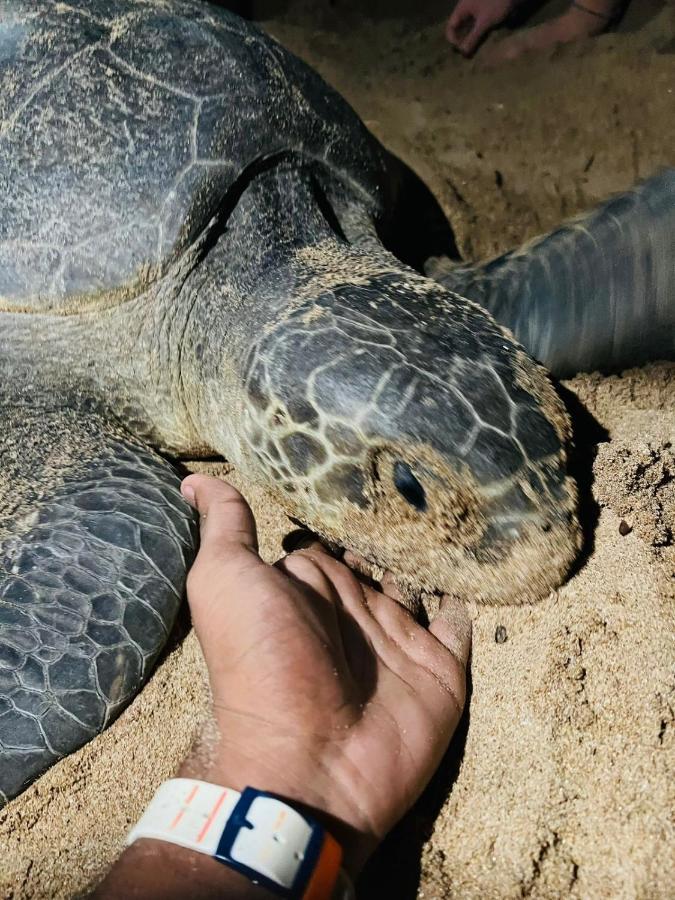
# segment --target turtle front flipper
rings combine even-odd
[[[147,677],[170,632],[183,595],[186,572],[197,546],[191,511],[180,495],[178,473],[158,455],[100,418],[70,409],[53,410],[13,405],[0,408],[4,422],[0,443],[0,805],[19,793],[46,768],[87,742],[107,725],[135,695]]]
[[[485,306],[500,323],[508,327],[525,348],[559,378],[581,371],[615,371],[659,359],[675,359],[675,169],[667,169],[630,191],[611,199],[586,216],[575,219],[552,232],[498,258],[476,266],[450,266],[428,263],[428,272],[448,288]]]

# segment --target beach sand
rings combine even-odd
[[[420,803],[384,844],[365,872],[360,890],[366,898],[672,898],[675,873],[675,366],[662,364],[612,377],[581,376],[567,383],[576,441],[574,466],[580,482],[587,541],[578,568],[566,584],[540,604],[518,607],[475,607],[469,710],[442,766]],[[675,9],[672,3],[634,3],[620,32],[491,71],[450,53],[442,38],[443,4],[371,3],[371,18],[352,0],[330,4],[302,0],[285,9],[270,2],[261,10],[262,25],[315,66],[344,93],[378,137],[426,181],[452,222],[461,252],[472,259],[491,254],[542,231],[675,159]],[[101,878],[157,785],[177,769],[205,716],[208,701],[199,649],[184,620],[148,686],[106,733],[52,769],[0,812],[0,895],[4,898],[80,897]],[[269,560],[280,554],[281,538],[294,526],[258,492],[239,480],[228,465],[205,467],[231,476],[251,501],[260,526],[263,552]]]

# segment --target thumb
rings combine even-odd
[[[445,28],[445,39],[458,48],[467,32],[472,26],[474,19],[470,13],[466,13],[460,12],[456,9],[454,14],[447,20]]]
[[[490,27],[487,22],[476,19],[463,37],[458,47],[461,53],[468,57],[472,55],[486,34]]]
[[[473,4],[465,0],[459,0],[452,12],[447,21],[446,27],[448,30],[455,31],[462,23],[465,19],[474,17]]]
[[[200,514],[200,549],[187,577],[187,594],[193,622],[208,664],[219,658],[227,645],[233,608],[232,599],[241,599],[241,584],[265,567],[257,552],[256,527],[252,512],[241,494],[231,484],[209,476],[195,474],[187,477],[181,484],[181,491],[184,497]]]
[[[221,556],[224,545],[236,545],[228,549],[236,551],[237,545],[257,553],[258,545],[255,521],[250,508],[241,494],[229,483],[210,476],[194,474],[184,479],[181,485],[181,492],[186,500],[200,514],[200,552],[210,553],[216,552]]]
[[[227,589],[229,581],[234,581],[252,570],[264,565],[258,554],[258,545],[255,521],[250,508],[244,498],[232,485],[219,479],[204,475],[195,474],[187,477],[181,484],[181,492],[190,505],[200,513],[200,549],[188,577],[188,599],[193,610],[198,597],[212,596],[216,588]]]

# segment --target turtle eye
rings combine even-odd
[[[400,461],[395,461],[393,468],[393,478],[395,487],[405,499],[410,504],[420,511],[425,511],[427,506],[425,491],[407,463]]]

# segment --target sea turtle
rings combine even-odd
[[[419,585],[496,602],[532,600],[560,582],[578,550],[574,487],[566,469],[567,416],[544,370],[483,308],[401,264],[379,241],[396,204],[387,156],[349,107],[315,73],[254,27],[208,4],[165,0],[15,0],[0,3],[0,589],[0,801],[14,796],[40,772],[99,732],[139,688],[171,631],[197,541],[191,512],[180,496],[174,458],[221,453],[269,491],[295,518]],[[526,324],[504,318],[546,363],[571,339],[553,336],[542,354],[539,339],[564,318],[553,290],[550,301],[534,296]],[[574,310],[596,329],[582,362],[627,362],[599,340],[620,330],[623,307],[610,324],[575,296]],[[620,221],[578,250],[576,265],[612,249],[623,232]],[[658,277],[664,260],[649,256],[621,261],[620,278]],[[673,322],[659,284],[651,284],[660,329]],[[518,286],[494,312],[517,308]],[[464,283],[468,272],[459,268],[445,277]],[[568,238],[553,236],[547,245],[555,252]],[[481,281],[464,292],[482,300]],[[625,300],[613,284],[609,301]],[[652,253],[651,236],[638,246]]]

